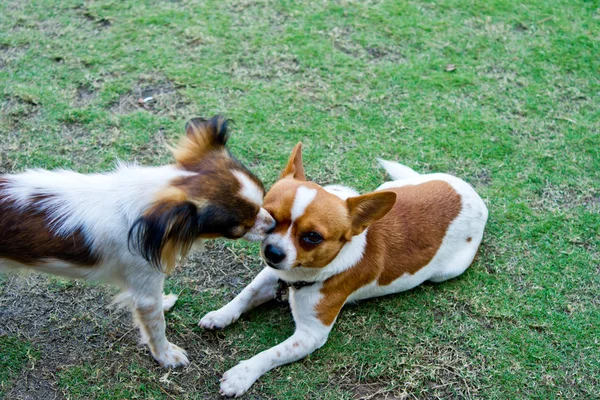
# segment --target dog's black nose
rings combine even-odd
[[[274,264],[278,264],[285,259],[286,256],[284,252],[279,248],[273,245],[269,244],[265,247],[264,253],[265,257],[269,262]]]

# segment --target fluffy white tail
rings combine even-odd
[[[384,160],[377,158],[379,163],[386,171],[393,180],[399,180],[419,176],[419,174],[412,169],[396,162]]]

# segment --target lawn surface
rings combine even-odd
[[[182,134],[186,119],[220,112],[233,119],[232,151],[270,185],[276,178],[295,142],[304,141],[307,176],[320,183],[343,183],[368,192],[385,180],[374,161],[376,157],[398,160],[422,172],[451,172],[474,185],[491,212],[480,254],[471,268],[457,280],[351,306],[343,311],[326,345],[304,360],[268,373],[254,385],[246,398],[260,399],[443,398],[593,398],[600,393],[600,11],[598,2],[578,0],[402,1],[164,1],[3,0],[0,4],[0,172],[17,172],[29,167],[70,168],[85,172],[110,169],[117,158],[153,165],[172,161],[166,146]],[[240,361],[285,339],[294,330],[287,304],[267,304],[222,332],[205,332],[196,325],[202,315],[230,300],[262,268],[255,245],[217,241],[202,255],[193,256],[166,284],[182,297],[167,319],[169,339],[188,350],[191,367],[170,372],[160,369],[138,343],[127,313],[107,310],[113,288],[32,275],[0,278],[0,398],[141,399],[217,399],[219,375]],[[142,106],[138,100],[152,96],[155,102]]]

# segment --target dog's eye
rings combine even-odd
[[[320,243],[323,241],[323,237],[317,232],[312,231],[314,232],[305,233],[302,237],[302,240],[309,244],[315,245]]]

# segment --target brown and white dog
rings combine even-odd
[[[176,164],[157,167],[143,167],[135,165],[121,165],[112,173],[84,175],[70,171],[30,170],[20,174],[0,175],[0,270],[14,270],[22,268],[74,278],[100,280],[118,285],[124,291],[115,299],[130,306],[144,342],[148,344],[154,358],[163,368],[189,364],[185,351],[166,340],[163,311],[170,309],[178,297],[172,294],[163,296],[163,282],[166,274],[172,271],[178,259],[185,257],[193,245],[200,244],[202,239],[220,237],[259,240],[274,226],[274,220],[262,207],[264,192],[262,182],[230,154],[226,147],[228,137],[227,120],[215,115],[211,120],[193,119],[186,124],[186,133],[178,147],[173,150]]]
[[[374,192],[361,196],[352,189],[341,186],[322,187],[305,179],[301,155],[301,144],[297,144],[281,177],[266,195],[264,207],[276,220],[276,228],[262,243],[261,252],[268,265],[236,298],[222,308],[207,314],[199,324],[205,328],[222,328],[237,320],[242,313],[275,297],[280,279],[290,284],[289,300],[296,326],[295,333],[282,343],[240,363],[225,373],[221,381],[221,394],[239,397],[262,375],[275,367],[301,359],[324,344],[344,303],[410,290],[425,281],[440,282],[459,276],[471,264],[481,241],[488,214],[485,204],[470,185],[455,177],[445,174],[421,175],[409,168],[390,161],[379,160],[394,181],[385,183]]]

